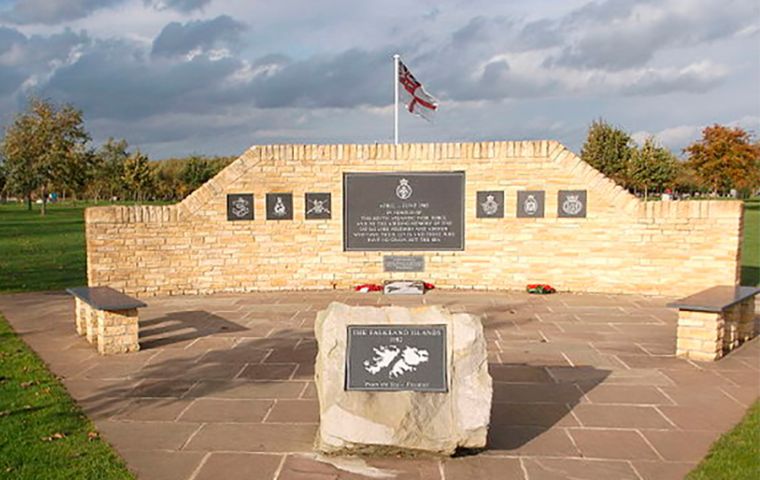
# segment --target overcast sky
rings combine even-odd
[[[7,125],[32,93],[81,108],[96,145],[110,136],[122,138],[156,158],[193,154],[239,154],[252,144],[297,143],[392,142],[393,133],[393,53],[398,52],[427,90],[441,101],[435,124],[401,112],[401,140],[412,142],[475,140],[555,139],[579,152],[591,120],[601,117],[641,138],[651,133],[676,152],[699,136],[702,127],[715,123],[738,125],[757,133],[760,128],[760,3],[756,0],[558,0],[346,1],[164,0],[0,0],[0,123]]]

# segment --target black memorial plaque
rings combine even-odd
[[[254,220],[254,209],[253,194],[227,194],[227,221]]]
[[[586,217],[587,207],[587,192],[584,190],[560,190],[558,193],[558,217]]]
[[[344,193],[343,198],[344,220],[344,250],[351,251],[404,250],[464,250],[464,202],[465,172],[417,172],[395,173],[344,173]]]
[[[447,392],[446,325],[352,325],[347,327],[347,344],[345,389],[367,391],[402,391]]]
[[[305,220],[320,219],[331,219],[331,193],[305,193]]]
[[[476,218],[504,218],[504,191],[477,191],[477,197]]]
[[[517,218],[539,218],[544,217],[545,205],[545,191],[518,191],[517,200]]]
[[[293,220],[293,208],[292,193],[266,193],[266,210],[267,220]]]
[[[424,272],[425,264],[424,256],[384,256],[383,259],[384,272]]]

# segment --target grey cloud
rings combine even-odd
[[[565,37],[565,45],[560,54],[548,58],[544,65],[550,67],[554,65],[580,69],[593,68],[615,71],[642,66],[652,59],[658,51],[675,47],[691,46],[727,37],[753,23],[757,17],[756,6],[751,0],[716,1],[708,0],[696,2],[692,9],[669,8],[668,2],[621,0],[609,0],[600,2],[592,2],[570,13],[557,23],[557,32]],[[646,13],[638,12],[635,7],[644,5],[652,11]]]
[[[89,16],[93,11],[114,6],[126,0],[18,0],[10,10],[3,12],[0,18],[8,22],[20,25],[35,24],[55,25],[68,21],[75,20]]]
[[[556,22],[546,19],[533,21],[525,25],[521,30],[519,34],[512,44],[511,51],[523,51],[543,49],[555,46],[561,44],[562,38],[559,31],[556,26]]]
[[[651,74],[643,77],[620,90],[625,95],[659,95],[678,92],[703,93],[717,86],[723,79],[725,75],[719,74],[706,74],[703,72],[694,70],[690,71],[685,71],[669,74],[661,72]]]
[[[17,30],[10,28],[0,26],[0,54],[1,54],[11,49],[13,45],[25,43],[26,41],[26,36]]]
[[[29,79],[34,80],[28,85],[33,88],[40,78],[44,78],[52,70],[64,64],[72,58],[72,52],[85,47],[90,44],[90,38],[83,32],[77,33],[67,29],[49,36],[33,35],[29,37],[14,29],[0,26],[0,54],[3,58],[0,70],[0,93],[8,95],[18,91],[24,82]]]
[[[131,119],[143,118],[163,111],[189,112],[218,107],[209,101],[220,88],[222,80],[242,66],[238,59],[228,58],[213,61],[204,56],[198,56],[187,62],[152,61],[128,43],[115,41],[98,42],[75,63],[57,70],[44,89],[45,94],[71,102],[83,108],[85,112],[96,117]]]
[[[505,17],[493,17],[475,16],[465,26],[455,31],[451,36],[452,44],[466,48],[471,45],[484,43],[492,40],[506,37],[508,32],[515,24]]]
[[[199,20],[181,24],[177,22],[172,22],[165,26],[153,42],[152,55],[169,57],[185,55],[197,48],[206,49],[222,46],[235,46],[239,44],[242,32],[246,29],[245,25],[226,15],[222,15],[210,20]]]
[[[303,107],[330,107],[347,108],[362,105],[387,105],[392,99],[388,94],[388,73],[392,73],[392,48],[370,52],[354,49],[332,56],[321,56],[286,64],[274,75],[257,77],[248,88],[254,96],[258,106],[264,108],[273,108],[290,106]]]
[[[145,5],[153,6],[156,10],[162,10],[169,9],[178,11],[184,13],[189,13],[201,9],[211,3],[211,0],[144,0]]]

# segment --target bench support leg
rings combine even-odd
[[[740,310],[739,317],[738,336],[740,342],[744,342],[753,338],[757,335],[755,321],[755,298],[748,298],[741,302],[738,306]]]
[[[75,314],[76,330],[78,335],[82,336],[86,335],[87,329],[87,317],[89,314],[89,309],[88,305],[79,299],[80,298],[75,297]]]
[[[678,318],[676,356],[699,361],[712,361],[721,357],[723,353],[725,326],[725,320],[721,314],[715,313],[680,310]]]
[[[85,328],[86,338],[89,343],[97,343],[98,319],[98,312],[89,305],[84,303],[84,308],[85,312],[84,316],[85,322]]]
[[[135,352],[139,350],[138,336],[138,314],[137,309],[127,309],[129,310],[109,311],[101,310],[97,312],[98,322],[98,327],[97,344],[99,353],[105,355],[121,353]]]

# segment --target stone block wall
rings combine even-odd
[[[585,163],[559,143],[552,141],[500,142],[384,145],[282,145],[254,147],[179,204],[169,206],[95,207],[86,210],[88,277],[90,286],[106,285],[137,296],[235,291],[348,288],[358,284],[398,278],[421,279],[443,288],[524,289],[527,283],[549,283],[563,291],[658,294],[682,296],[718,284],[738,283],[742,217],[741,201],[642,202]],[[342,197],[344,172],[403,172],[465,171],[465,250],[441,252],[345,252],[343,245]],[[587,218],[557,218],[558,190],[587,190]],[[546,193],[545,218],[516,218],[517,191],[543,189]],[[502,189],[506,202],[504,218],[476,218],[476,192]],[[228,222],[226,215],[226,195],[234,193],[254,193],[255,220]],[[332,219],[305,221],[304,195],[307,191],[332,193]],[[274,193],[293,193],[294,219],[289,221],[266,220],[265,196]],[[383,255],[425,255],[425,273],[384,273]]]

